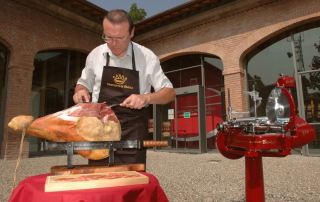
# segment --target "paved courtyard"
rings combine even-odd
[[[149,150],[147,160],[147,171],[153,174],[157,177],[169,200],[173,202],[181,202],[185,201],[196,202],[226,201],[235,202],[245,201],[245,181],[244,158],[237,160],[230,160],[225,158],[218,153],[214,152],[203,154],[188,154],[182,153],[160,152]],[[291,201],[309,201],[311,202],[320,201],[320,157],[306,157],[296,154],[283,158],[263,158],[264,169],[265,195],[267,202]],[[43,157],[24,159],[22,160],[17,177],[18,182],[24,179],[25,177],[49,172],[50,168],[55,165],[62,165],[66,163],[66,156],[56,156],[54,157]],[[0,175],[1,201],[7,201],[10,195],[12,187],[13,171],[15,167],[16,161],[12,160],[1,160],[0,165],[1,177]],[[75,159],[75,164],[83,164],[88,161],[77,155]]]

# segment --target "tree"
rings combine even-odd
[[[310,73],[310,78],[309,87],[314,90],[318,89],[319,91],[320,89],[320,72],[316,71],[318,72],[314,72]],[[311,70],[316,70],[320,69],[320,56],[314,56],[312,59],[311,65]],[[320,55],[320,40],[318,45],[316,42],[314,45],[317,50]]]
[[[130,7],[129,15],[130,15],[134,23],[136,23],[144,19],[145,19],[146,15],[147,15],[146,11],[142,8],[138,8],[136,3],[132,3]]]

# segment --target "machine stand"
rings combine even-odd
[[[263,202],[265,201],[264,188],[263,167],[262,160],[262,156],[257,156],[259,157],[245,157],[245,164],[246,192],[246,202]]]

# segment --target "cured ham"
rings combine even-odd
[[[9,122],[8,126],[15,131],[19,132],[25,129],[27,134],[48,140],[58,142],[68,142],[91,141],[116,141],[121,139],[121,129],[119,121],[111,108],[104,103],[81,103],[67,109],[33,120],[31,116],[19,116],[15,117]],[[104,149],[97,150],[92,150],[78,151],[79,154],[89,159],[97,160],[102,159],[108,156],[108,150]]]

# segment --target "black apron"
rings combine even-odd
[[[124,100],[132,94],[140,94],[139,81],[139,73],[136,68],[133,45],[132,43],[132,70],[120,67],[109,66],[110,55],[107,52],[106,60],[106,64],[103,68],[100,91],[98,102],[105,102],[109,105],[122,103]],[[121,140],[143,140],[148,139],[147,121],[148,117],[147,109],[145,108],[138,110],[119,106],[115,106],[113,110],[120,122],[122,131]],[[136,150],[129,149],[127,150],[119,150],[115,151],[114,160],[114,164],[133,163],[146,163],[146,149]],[[89,159],[89,165],[96,165],[107,164],[109,158],[96,161]]]

